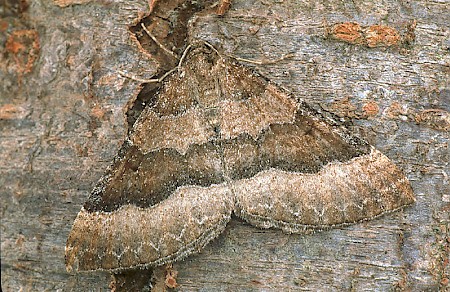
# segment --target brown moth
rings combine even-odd
[[[303,233],[346,225],[374,218],[382,214],[397,210],[414,202],[413,192],[405,175],[388,158],[366,142],[355,136],[327,114],[320,112],[259,75],[219,54],[212,46],[202,43],[191,48],[178,68],[166,77],[154,99],[141,114],[112,164],[95,188],[76,218],[66,246],[66,270],[109,270],[115,272],[131,268],[156,266],[174,262],[199,251],[222,232],[233,213],[259,228],[279,228],[288,233]]]

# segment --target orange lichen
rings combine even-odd
[[[22,247],[24,242],[25,242],[25,236],[21,234],[19,234],[18,239],[17,237],[15,244],[17,245],[15,246]]]
[[[166,267],[166,271],[165,284],[168,288],[174,288],[178,287],[178,285],[176,280],[177,274],[178,276],[178,271],[173,268],[172,264],[168,264]]]
[[[40,50],[39,36],[36,30],[16,30],[11,33],[8,38],[5,45],[5,51],[11,55],[16,65],[15,69],[18,73],[20,77],[23,74],[31,72],[34,64],[38,57]]]
[[[220,2],[217,10],[216,13],[221,16],[225,14],[229,9],[231,5],[232,0],[221,0]]]
[[[364,45],[371,48],[376,47],[388,47],[401,44],[402,43],[411,43],[414,38],[413,35],[414,34],[415,22],[413,21],[407,28],[408,32],[404,37],[404,41],[397,30],[389,26],[383,25],[379,25],[363,26],[355,22],[346,22],[335,24],[330,28],[327,24],[326,26],[326,35],[334,39],[356,45]]]
[[[356,112],[357,108],[357,106],[356,106],[351,102],[349,97],[345,97],[343,98],[335,101],[331,103],[329,110],[330,110],[335,114],[340,117],[356,118],[358,116]]]
[[[103,118],[105,114],[105,110],[101,107],[99,105],[95,105],[91,110],[91,116],[92,116],[98,119],[102,119]]]
[[[362,109],[366,116],[372,117],[377,115],[379,111],[379,107],[377,103],[375,101],[371,101],[367,103],[362,107]]]
[[[444,110],[438,109],[428,109],[420,112],[415,115],[415,120],[417,124],[421,124],[436,130],[445,131],[450,131],[450,113]]]
[[[8,39],[6,43],[5,48],[7,51],[16,55],[21,51],[25,49],[25,46],[21,43],[20,42],[15,40],[13,35],[11,35]]]
[[[332,27],[331,32],[332,36],[336,39],[346,42],[354,44],[362,44],[363,42],[363,37],[362,30],[361,26],[357,23],[353,22],[345,22],[343,23],[337,24]]]
[[[408,111],[398,102],[393,102],[386,111],[386,117],[390,119],[396,119],[400,117],[398,116],[404,116],[408,114]]]
[[[396,29],[383,25],[372,25],[364,30],[365,38],[368,47],[376,47],[385,46],[387,47],[398,44],[400,37]]]
[[[90,2],[93,0],[54,0],[54,2],[57,6],[62,7],[66,7],[72,5],[81,4],[85,4]]]
[[[9,27],[9,23],[7,21],[0,19],[0,30],[1,32],[5,32],[8,28]]]
[[[29,112],[26,108],[12,104],[6,104],[2,106],[0,106],[0,120],[17,119],[23,119]]]

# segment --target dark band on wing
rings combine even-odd
[[[192,144],[184,155],[173,149],[165,148],[144,154],[135,146],[125,143],[106,177],[97,186],[83,207],[90,212],[100,211],[111,212],[126,204],[131,204],[141,207],[150,207],[165,199],[179,187],[187,185],[208,187],[213,184],[219,184],[229,179],[233,180],[249,178],[260,172],[271,168],[304,173],[317,173],[328,163],[337,161],[344,162],[356,157],[369,153],[371,147],[362,140],[352,137],[354,143],[348,143],[349,136],[344,130],[337,127],[333,127],[316,118],[298,113],[293,124],[273,124],[262,131],[256,141],[249,135],[244,133],[233,139],[221,140],[214,140],[200,145]]]
[[[222,171],[221,160],[217,146],[211,142],[200,145],[192,145],[186,154],[182,155],[173,149],[161,149],[144,155],[137,147],[126,143],[120,153],[124,156],[114,162],[106,179],[99,182],[100,185],[96,188],[84,205],[85,210],[92,212],[99,211],[111,212],[126,204],[133,204],[140,207],[147,207],[152,206],[165,199],[180,186],[187,185],[210,186],[224,181]]]

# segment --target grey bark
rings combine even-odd
[[[404,290],[418,291],[448,289],[449,273],[450,191],[449,182],[450,42],[450,3],[446,1],[253,1],[235,0],[227,13],[222,17],[209,13],[200,14],[190,21],[189,38],[206,40],[232,55],[249,59],[276,59],[288,53],[295,53],[293,58],[266,65],[249,65],[296,95],[354,121],[353,128],[401,167],[411,181],[417,200],[413,206],[375,220],[345,228],[320,232],[310,235],[287,235],[278,230],[259,230],[234,217],[224,233],[197,255],[175,264],[180,291],[338,290],[371,291]],[[39,35],[40,53],[31,73],[19,74],[13,55],[4,53],[0,57],[0,180],[1,216],[1,283],[3,291],[59,291],[108,290],[109,273],[67,274],[64,264],[64,245],[73,221],[82,204],[115,155],[127,132],[127,113],[141,87],[139,83],[118,75],[117,69],[148,79],[156,73],[158,64],[140,49],[127,28],[149,9],[146,1],[96,1],[61,7],[50,1],[31,1],[27,10],[19,15],[8,14],[3,7],[1,45],[5,53],[7,36],[19,28],[35,29]],[[386,48],[368,48],[325,38],[325,23],[352,21],[365,25],[382,23],[401,30],[412,20],[416,20],[415,40],[411,45]],[[368,114],[367,105],[376,105],[379,110],[374,114]]]

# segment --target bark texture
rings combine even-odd
[[[252,60],[273,60],[290,53],[294,56],[272,64],[258,65],[247,64],[296,95],[354,122],[352,128],[402,168],[411,182],[418,201],[405,210],[357,225],[305,235],[289,235],[277,230],[260,230],[233,217],[223,233],[199,254],[173,265],[180,291],[228,291],[349,290],[353,291],[424,290],[449,289],[450,203],[449,168],[450,94],[450,3],[446,1],[277,1],[235,0],[222,17],[212,13],[200,13],[190,18],[186,38],[206,40],[228,54]],[[126,135],[135,105],[142,87],[140,83],[120,75],[116,71],[125,71],[140,78],[150,78],[166,65],[132,33],[134,25],[151,10],[147,1],[39,1],[2,2],[0,24],[0,172],[1,240],[1,283],[3,291],[30,291],[59,290],[66,291],[107,290],[110,279],[108,272],[67,274],[64,264],[64,246],[73,221],[92,188],[115,156]],[[146,86],[142,95],[151,95],[153,88]],[[335,24],[358,23],[346,27]],[[158,19],[171,19],[171,14]],[[395,29],[397,34],[383,26]]]

